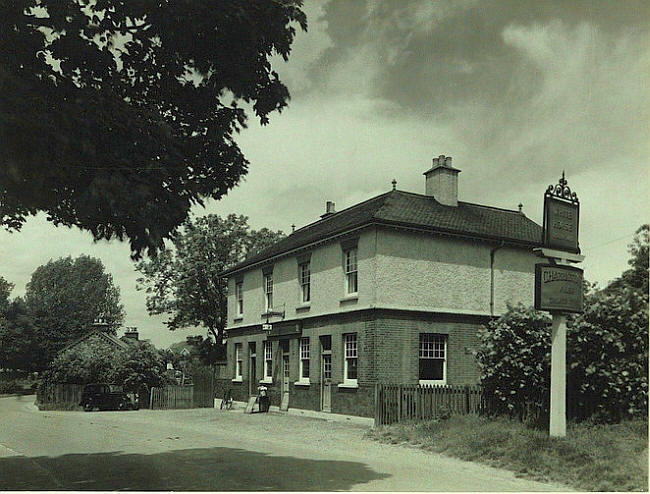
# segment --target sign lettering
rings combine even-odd
[[[578,223],[579,213],[578,204],[565,201],[561,199],[553,197],[545,197],[544,208],[545,223],[544,226],[544,246],[551,248],[579,254],[578,239]]]
[[[583,270],[574,267],[545,264],[537,264],[535,272],[535,306],[536,310],[571,312],[583,312]]]

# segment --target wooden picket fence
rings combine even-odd
[[[177,409],[200,408],[210,408],[214,406],[214,373],[207,368],[204,372],[193,372],[193,384],[188,386],[169,385],[164,387],[156,388],[152,388],[149,400],[149,407],[152,409]]]
[[[377,384],[375,391],[375,426],[384,425],[407,420],[430,420],[453,414],[462,414],[479,413],[484,405],[480,386],[407,385],[399,385]]]
[[[37,403],[41,406],[51,409],[73,409],[79,406],[84,385],[82,384],[56,383],[42,383],[37,392]]]
[[[150,398],[150,409],[180,409],[193,408],[193,386],[167,386],[160,388],[152,388]]]

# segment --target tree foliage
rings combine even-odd
[[[148,313],[153,314],[165,314],[170,317],[165,323],[170,330],[186,327],[200,326],[206,329],[214,344],[221,345],[226,322],[227,300],[227,282],[219,274],[251,254],[262,249],[283,237],[282,232],[274,232],[265,228],[258,231],[249,228],[246,217],[232,214],[223,219],[213,214],[184,222],[183,229],[174,242],[174,248],[163,252],[154,259],[137,263],[136,268],[142,275],[138,280],[137,289],[145,291]],[[202,339],[200,344],[206,354],[218,355],[218,349],[207,349],[208,342]]]
[[[32,314],[28,310],[22,299],[16,297],[8,306],[4,315],[0,315],[0,368],[11,369],[18,369],[26,371],[39,371],[45,368],[47,364],[47,354],[43,350],[46,345],[41,330]]]
[[[127,349],[119,353],[113,365],[112,381],[123,385],[125,390],[136,392],[143,387],[158,387],[166,383],[165,372],[165,363],[159,352],[152,345],[145,343],[141,343],[137,345],[132,345]]]
[[[569,317],[567,325],[567,382],[578,407],[588,407],[596,420],[617,421],[627,417],[648,416],[648,225],[642,225],[628,249],[631,255],[630,266],[621,276],[602,290],[597,290],[593,284],[585,283],[585,311]],[[478,356],[482,376],[481,381],[488,395],[494,397],[493,409],[498,413],[521,414],[531,411],[539,419],[547,416],[550,379],[550,355],[551,341],[550,318],[529,308],[513,307],[479,333],[481,347]]]
[[[90,383],[112,383],[122,385],[125,391],[137,392],[144,386],[149,388],[165,384],[165,364],[158,351],[150,344],[143,342],[131,344],[125,349],[117,349],[100,340],[90,340],[81,343],[60,353],[52,362],[43,378],[48,382],[85,384]]]
[[[81,336],[92,329],[92,322],[100,316],[108,323],[110,332],[114,333],[124,320],[124,311],[120,301],[119,289],[114,285],[111,274],[105,272],[102,262],[98,259],[83,255],[74,259],[70,257],[52,260],[36,269],[26,287],[25,299],[27,308],[43,332],[46,353],[52,356],[68,342]]]
[[[308,25],[299,0],[235,0],[179,2],[143,0],[17,0],[0,3],[0,141],[4,144],[0,166],[0,224],[18,230],[28,216],[43,210],[54,224],[73,225],[91,232],[95,239],[128,238],[135,258],[144,250],[153,255],[187,218],[190,207],[208,198],[219,199],[245,175],[248,163],[233,138],[247,123],[247,114],[240,105],[249,105],[262,124],[268,123],[269,114],[286,106],[290,93],[271,66],[270,58],[276,54],[287,60],[298,25],[305,31]]]
[[[9,282],[0,275],[0,318],[6,312],[9,306],[10,302],[9,297],[15,285]]]

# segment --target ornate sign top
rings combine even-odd
[[[565,177],[565,172],[563,171],[557,185],[549,185],[546,191],[545,196],[550,196],[559,198],[567,200],[573,203],[578,204],[579,200],[576,193],[572,192]]]
[[[579,220],[579,210],[580,206],[577,194],[568,187],[564,170],[558,184],[549,186],[544,195],[543,247],[576,254],[580,252],[578,240]]]

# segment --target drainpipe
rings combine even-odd
[[[502,242],[497,246],[490,250],[490,315],[494,317],[494,263],[495,253],[504,246],[504,242]]]

